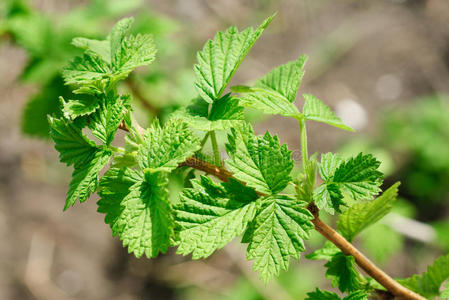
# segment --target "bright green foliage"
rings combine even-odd
[[[241,86],[234,87],[233,91],[245,94],[241,99],[241,103],[246,106],[261,110],[270,114],[280,114],[286,116],[298,117],[301,115],[295,105],[293,104],[304,73],[304,67],[307,57],[305,55],[298,57],[298,60],[289,62],[274,69],[259,80],[253,88]]]
[[[73,99],[66,101],[60,96],[60,100],[63,106],[63,111],[65,118],[73,120],[81,116],[89,115],[94,112],[100,106],[98,98],[89,98],[79,99],[73,100]]]
[[[107,84],[114,83],[127,77],[130,72],[137,67],[150,64],[154,60],[156,51],[151,35],[127,35],[133,22],[132,18],[127,19],[123,19],[116,24],[112,30],[109,39],[109,48],[106,47],[106,43],[100,41],[81,39],[75,39],[73,43],[75,45],[87,49],[82,57],[76,57],[69,66],[64,69],[63,76],[66,84],[73,85],[78,88],[73,92],[91,94],[102,93],[106,87]]]
[[[220,184],[215,184],[209,178],[202,176],[200,180],[192,180],[192,188],[184,189],[180,202],[175,208],[176,212],[175,217],[179,239],[178,253],[185,255],[192,253],[192,259],[206,258],[214,252],[214,251],[223,247],[235,237],[243,233],[246,228],[248,222],[253,219],[255,212],[255,201],[258,197],[257,193],[252,189],[246,187],[237,181],[233,180],[229,182]]]
[[[332,280],[332,285],[338,287],[341,292],[350,292],[358,290],[360,287],[360,283],[358,277],[358,272],[355,268],[355,260],[353,256],[348,256],[340,252],[331,257],[333,258],[324,265],[327,269],[326,276]]]
[[[306,207],[307,203],[299,201],[291,197],[279,195],[260,198],[255,218],[249,225],[248,229],[245,233],[242,242],[248,243],[247,256],[248,259],[254,260],[253,269],[259,272],[259,276],[266,282],[275,276],[279,276],[280,270],[287,270],[289,265],[290,256],[296,259],[300,259],[300,253],[305,250],[304,239],[309,239],[309,232],[313,227],[311,220],[313,217]]]
[[[428,298],[432,298],[439,295],[439,291],[441,286],[443,282],[449,279],[449,255],[445,255],[440,257],[434,261],[433,265],[429,266],[426,272],[425,272],[420,275],[414,275],[410,278],[399,280],[400,283],[414,291]]]
[[[190,156],[192,156],[200,147],[200,142],[187,127],[186,124],[178,120],[170,120],[163,128],[156,121],[151,128],[146,131],[144,144],[140,148],[138,152],[137,160],[141,169],[148,169],[169,172],[177,168],[180,163]]]
[[[268,132],[263,136],[255,136],[250,126],[243,126],[232,130],[232,134],[227,137],[229,142],[226,146],[227,152],[231,158],[226,162],[229,168],[234,174],[235,178],[247,183],[247,185],[254,188],[261,193],[270,194],[275,194],[283,190],[291,179],[290,174],[293,167],[293,161],[291,158],[291,151],[288,150],[287,145],[281,145],[278,140],[277,136],[271,136]]]
[[[393,202],[396,200],[399,183],[396,183],[388,189],[380,196],[373,201],[357,203],[352,206],[340,215],[338,223],[338,230],[344,237],[350,241],[352,241],[357,234],[367,227],[377,222],[391,211]]]
[[[116,169],[110,169],[102,179],[100,185],[100,195],[101,199],[98,203],[98,211],[106,214],[105,220],[111,227],[113,235],[118,235],[123,242],[123,246],[128,246],[128,251],[134,253],[138,258],[144,254],[149,258],[157,256],[160,252],[164,253],[168,249],[173,229],[173,223],[170,205],[168,201],[168,192],[166,186],[168,182],[167,175],[163,172],[146,173],[144,174],[127,169],[122,170]]]
[[[106,145],[110,145],[119,126],[122,122],[125,116],[126,111],[130,108],[129,96],[120,96],[107,95],[101,101],[100,107],[89,119],[88,127],[91,129],[93,135]]]
[[[446,288],[442,291],[441,295],[440,295],[442,299],[449,299],[449,281],[446,285]]]
[[[323,245],[323,247],[307,255],[306,256],[307,259],[316,260],[331,260],[336,254],[340,252],[340,251],[335,245],[328,241]]]
[[[104,150],[97,150],[94,157],[89,161],[82,165],[76,166],[73,172],[72,177],[67,195],[66,202],[64,209],[65,210],[75,204],[78,199],[81,203],[82,202],[86,201],[91,194],[96,191],[98,184],[98,177],[100,172],[105,166],[109,161],[112,155],[110,151]]]
[[[67,120],[49,117],[49,122],[51,130],[50,134],[55,143],[55,147],[60,156],[60,161],[70,166],[71,165],[79,166],[87,163],[92,160],[98,149],[95,144],[82,134],[81,129],[72,122]]]
[[[223,130],[243,124],[243,107],[239,106],[239,100],[233,97],[229,94],[226,95],[212,103],[209,110],[209,104],[201,98],[194,99],[191,105],[177,111],[173,116],[175,118],[180,118],[190,126],[195,129],[204,131]]]
[[[336,293],[325,291],[323,291],[317,288],[314,292],[307,293],[308,297],[306,300],[341,300],[339,299],[348,300],[367,300],[369,295],[366,291],[362,291],[362,290],[354,292],[343,298],[340,298]]]
[[[198,52],[197,58],[199,63],[194,67],[196,81],[195,85],[201,97],[206,101],[211,103],[220,98],[227,85],[244,58],[265,29],[269,24],[273,17],[269,17],[264,21],[260,27],[255,30],[251,27],[239,32],[236,27],[231,27],[225,32],[218,32],[214,38],[206,43],[202,51]]]
[[[309,94],[304,94],[305,103],[303,109],[303,114],[306,120],[311,120],[326,123],[333,126],[346,130],[350,131],[354,131],[352,128],[344,124],[339,117],[335,115],[335,113],[331,111],[331,109],[320,100],[314,96]]]
[[[320,175],[325,182],[314,191],[314,200],[320,209],[324,209],[332,214],[336,211],[340,211],[340,205],[344,205],[343,199],[343,195],[349,196],[355,200],[371,200],[375,195],[379,193],[382,180],[382,173],[377,170],[380,164],[371,154],[365,155],[361,154],[348,160],[344,161],[332,154],[323,155],[319,168]]]

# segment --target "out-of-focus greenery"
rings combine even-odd
[[[447,251],[449,247],[449,219],[447,215],[449,207],[449,97],[445,95],[437,95],[419,99],[400,107],[392,107],[383,113],[380,121],[378,134],[373,137],[354,139],[342,146],[341,151],[348,155],[362,151],[373,153],[382,163],[383,172],[388,176],[387,183],[401,181],[401,196],[404,200],[401,207],[397,206],[397,213],[409,218],[416,218],[427,222],[430,221],[436,233],[435,243]],[[368,252],[376,257],[379,261],[383,261],[402,248],[403,238],[384,224],[377,224],[364,232],[361,239]],[[375,235],[382,235],[386,242],[382,243],[382,250],[373,240]]]
[[[121,16],[132,12],[136,17],[136,22],[133,31],[141,33],[149,33],[153,35],[158,51],[156,63],[132,78],[134,90],[141,94],[140,101],[151,101],[150,106],[154,107],[152,112],[163,118],[165,110],[171,111],[195,95],[194,89],[185,82],[192,82],[193,73],[185,68],[187,53],[178,47],[174,35],[179,27],[175,21],[152,12],[144,6],[141,0],[122,1],[118,0],[93,0],[83,6],[73,7],[66,13],[42,11],[32,6],[33,2],[22,0],[5,0],[0,5],[0,42],[11,41],[24,49],[28,57],[25,67],[20,76],[21,83],[37,85],[39,92],[30,96],[29,101],[24,109],[22,121],[23,132],[32,136],[47,138],[49,130],[45,117],[49,114],[56,114],[58,110],[58,95],[64,95],[68,100],[71,94],[71,89],[63,84],[61,76],[61,71],[68,61],[83,51],[71,45],[72,38],[79,36],[90,38],[104,38],[103,34],[108,26]],[[175,84],[178,93],[174,95],[170,92]]]

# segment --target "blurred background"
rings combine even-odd
[[[449,94],[449,1],[443,0],[129,0],[0,0],[0,299],[114,299],[118,300],[151,299],[302,299],[317,286],[332,289],[324,275],[323,262],[309,261],[293,262],[288,272],[282,274],[278,280],[264,285],[245,260],[243,248],[237,243],[232,243],[206,260],[197,262],[174,254],[174,250],[153,260],[135,258],[127,253],[96,211],[96,195],[83,204],[62,212],[71,170],[58,162],[57,154],[48,138],[46,115],[56,112],[59,94],[70,99],[70,89],[63,85],[60,71],[70,58],[80,53],[69,43],[74,36],[104,38],[115,21],[124,16],[135,16],[134,32],[153,33],[158,49],[157,61],[149,67],[138,71],[120,88],[133,94],[136,114],[145,123],[157,116],[162,119],[196,95],[192,70],[196,53],[215,32],[234,24],[241,28],[259,25],[264,18],[276,11],[278,15],[248,56],[236,74],[233,84],[244,84],[255,80],[273,67],[294,59],[304,53],[310,56],[300,93],[313,93],[333,108],[344,121],[356,129],[358,133],[346,133],[325,125],[309,124],[309,139],[312,152],[340,151],[348,156],[361,151],[374,154],[382,163],[382,170],[386,175],[385,187],[401,180],[400,198],[391,214],[367,230],[356,240],[356,244],[392,276],[405,277],[424,270],[436,257],[449,251]],[[271,118],[250,112],[248,118],[257,122],[257,133],[270,130],[292,149],[299,149],[299,138],[296,121],[280,117]],[[308,243],[308,253],[319,247],[325,242],[315,233]],[[302,107],[302,99],[298,96],[297,104]]]

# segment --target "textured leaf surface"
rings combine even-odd
[[[416,292],[425,297],[432,298],[439,295],[439,290],[443,282],[449,279],[449,255],[445,255],[440,257],[434,261],[432,265],[428,267],[427,271],[419,275],[414,275],[410,278],[399,280],[400,283]]]
[[[121,47],[116,53],[113,68],[117,73],[127,74],[136,68],[140,66],[148,65],[154,61],[156,53],[156,49],[151,35],[143,35],[139,34],[135,36],[131,35],[124,38],[122,42]]]
[[[354,131],[352,128],[344,124],[340,118],[326,105],[320,100],[314,96],[309,94],[304,95],[305,103],[303,109],[303,113],[306,120],[311,120],[328,124],[338,128],[350,131]]]
[[[194,100],[192,104],[185,108],[181,109],[174,113],[174,118],[180,118],[190,126],[195,129],[204,131],[223,130],[235,127],[244,123],[243,107],[239,107],[239,101],[228,94],[211,104],[210,113],[209,110],[209,103],[200,98]]]
[[[200,180],[192,180],[193,188],[184,189],[180,202],[175,208],[175,219],[177,226],[177,235],[179,240],[178,253],[185,255],[192,253],[192,259],[198,259],[208,257],[216,250],[222,248],[236,236],[241,235],[246,228],[248,222],[254,217],[255,209],[255,201],[258,197],[257,193],[251,189],[234,180],[219,185],[212,182],[211,179],[202,176]]]
[[[242,93],[241,101],[242,105],[248,106],[257,109],[261,110],[269,114],[280,114],[286,116],[290,116],[297,117],[301,115],[297,108],[293,103],[300,85],[304,72],[304,67],[307,57],[304,55],[298,58],[298,60],[289,62],[274,69],[259,80],[257,82],[255,86],[251,88],[243,87],[237,87],[233,88],[234,91]]]
[[[226,162],[229,168],[234,173],[234,177],[244,182],[249,186],[254,188],[261,193],[270,194],[274,194],[283,190],[291,179],[290,174],[294,163],[291,157],[291,152],[285,144],[281,145],[278,140],[277,136],[271,136],[268,132],[263,136],[255,136],[252,130],[249,126],[243,126],[232,130],[232,134],[227,137],[229,142],[226,146],[227,152],[230,158]]]
[[[78,117],[88,115],[92,113],[100,106],[98,98],[91,98],[71,100],[65,101],[61,98],[63,105],[63,111],[65,118],[73,120]]]
[[[187,158],[195,153],[200,147],[200,141],[187,127],[185,123],[179,120],[171,119],[162,128],[157,121],[146,131],[143,145],[139,148],[137,160],[141,169],[150,168],[168,172],[177,168],[179,163],[183,162]]]
[[[161,252],[163,253],[167,251],[173,230],[173,223],[170,206],[168,200],[168,192],[166,188],[168,180],[166,174],[161,172],[141,174],[130,169],[118,170],[120,169],[110,169],[101,180],[99,193],[101,198],[98,202],[98,211],[106,214],[105,220],[111,227],[113,235],[118,235],[123,242],[123,246],[128,246],[128,251],[134,253],[138,258],[144,254],[149,258],[155,257]]]
[[[347,256],[341,252],[340,252],[333,256],[331,260],[324,265],[327,267],[326,276],[332,280],[332,285],[338,287],[341,292],[351,292],[357,290],[360,286],[358,279],[358,272],[355,268],[355,259],[351,256]]]
[[[97,152],[97,148],[95,144],[84,136],[79,128],[71,122],[66,120],[49,117],[50,130],[50,134],[55,143],[55,147],[60,155],[60,161],[68,165],[75,165],[75,167],[85,164],[91,161]]]
[[[98,179],[100,171],[105,167],[112,155],[111,152],[103,150],[97,150],[93,158],[88,162],[80,166],[75,166],[66,199],[66,203],[64,209],[65,210],[75,204],[78,199],[81,203],[86,201],[91,194],[96,191],[98,184]]]
[[[101,141],[107,145],[111,143],[119,126],[123,120],[125,116],[126,110],[130,108],[129,96],[104,96],[100,104],[100,108],[93,114],[89,117],[89,121],[88,126],[91,130],[93,135],[97,137]]]
[[[300,253],[304,251],[304,239],[309,239],[309,232],[313,227],[311,220],[313,217],[306,207],[307,203],[285,196],[278,195],[261,198],[254,220],[250,224],[244,235],[242,242],[248,243],[247,254],[247,258],[254,261],[253,268],[265,282],[278,275],[281,270],[287,270],[290,262],[290,256],[296,259],[300,259]]]
[[[372,201],[368,202],[357,203],[352,206],[342,214],[340,216],[338,222],[338,230],[344,237],[350,241],[360,232],[367,227],[377,222],[391,211],[393,202],[395,201],[397,196],[399,183],[396,183],[384,192],[383,194]]]
[[[340,300],[341,298],[336,293],[325,291],[323,291],[317,288],[314,292],[308,293],[308,298],[305,299],[307,300]],[[356,291],[343,298],[343,300],[368,300],[369,293],[365,291]]]
[[[375,159],[371,154],[365,155],[361,153],[357,156],[344,161],[337,156],[329,153],[322,156],[321,162],[319,166],[319,171],[320,175],[325,182],[314,190],[313,198],[318,207],[332,214],[336,211],[340,213],[340,206],[345,204],[343,201],[343,194],[347,195],[356,200],[370,200],[380,192],[380,186],[382,183],[382,174],[378,169],[380,162]]]
[[[321,290],[317,288],[316,289],[316,290],[307,294],[308,298],[307,296],[306,300],[341,300],[341,298],[335,293]]]
[[[273,17],[268,17],[260,27],[255,30],[251,27],[239,32],[236,27],[231,27],[224,32],[218,32],[215,37],[207,42],[202,50],[197,54],[198,63],[194,68],[196,80],[195,86],[203,99],[210,103],[220,98],[224,90],[235,72],[244,58],[265,29],[271,21]]]

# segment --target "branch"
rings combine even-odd
[[[392,278],[379,268],[342,236],[322,221],[319,217],[319,210],[314,203],[310,203],[307,209],[314,215],[314,219],[312,221],[317,231],[334,244],[346,255],[350,255],[354,257],[356,262],[359,266],[363,270],[372,277],[380,284],[386,288],[389,292],[397,297],[397,299],[425,300],[425,298],[406,288]],[[229,181],[230,178],[233,178],[232,173],[223,168],[218,167],[193,157],[191,157],[179,166],[188,166],[208,173],[223,181]]]
[[[350,255],[354,257],[357,265],[384,287],[393,295],[398,299],[425,300],[425,298],[410,290],[404,287],[383,271],[367,258],[356,248],[342,236],[337,232],[322,221],[319,217],[319,209],[313,202],[308,205],[307,209],[313,214],[314,218],[312,221],[316,230],[324,236],[328,240],[338,247],[345,255]],[[223,168],[218,167],[209,163],[192,156],[178,166],[186,166],[194,168],[212,175],[225,182],[228,182],[230,178],[234,178],[231,172]],[[119,129],[128,130],[125,126],[121,126]],[[262,196],[264,194],[257,193]]]

